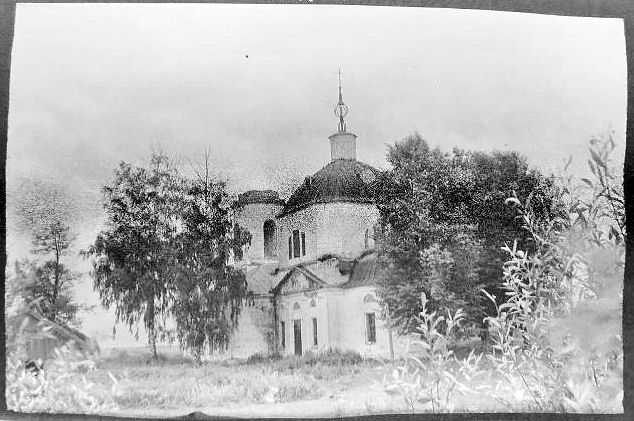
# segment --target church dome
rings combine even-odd
[[[373,203],[371,185],[376,178],[378,170],[369,165],[353,159],[335,159],[312,176],[306,177],[303,184],[296,190],[288,200],[280,216],[292,213],[317,203],[344,202]]]

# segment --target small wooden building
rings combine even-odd
[[[18,345],[24,352],[26,359],[31,360],[41,359],[43,361],[52,357],[55,355],[55,349],[64,345],[68,345],[87,356],[94,355],[99,353],[99,347],[96,341],[88,337],[76,329],[62,323],[54,322],[44,316],[36,305],[24,310],[19,316],[21,319],[18,337],[19,344]]]

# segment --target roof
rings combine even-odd
[[[246,276],[247,282],[247,289],[256,294],[264,295],[269,294],[270,290],[277,285],[288,271],[277,269],[277,263],[271,263],[267,264],[262,264],[247,270]]]
[[[370,187],[378,172],[374,167],[353,159],[335,159],[312,176],[306,177],[303,184],[294,192],[288,200],[280,216],[286,215],[295,212],[315,203],[342,202],[350,202],[373,203],[373,195]]]
[[[284,205],[282,198],[281,200],[277,191],[271,190],[251,190],[240,194],[239,193],[237,202],[242,205],[249,204],[275,204]]]
[[[348,288],[364,286],[372,286],[377,284],[380,278],[380,268],[377,254],[374,252],[369,252],[360,256],[360,257],[355,263],[352,269],[352,272],[348,281],[343,287]]]
[[[323,261],[316,261],[298,266],[304,272],[308,272],[313,276],[320,280],[324,285],[331,286],[339,286],[346,283],[348,279],[347,275],[342,273],[340,269],[341,260],[335,258],[331,258]]]
[[[271,292],[276,295],[284,283],[295,273],[300,273],[310,280],[323,287],[351,288],[363,286],[373,286],[378,283],[380,275],[380,268],[376,252],[369,251],[362,254],[357,260],[352,261],[334,256],[326,256],[314,261],[300,263],[297,265],[286,269],[277,271],[278,275],[276,284],[271,287]],[[352,271],[348,268],[353,262]]]
[[[91,352],[98,352],[99,348],[98,344],[95,340],[90,338],[78,330],[60,322],[55,322],[44,316],[36,303],[22,312],[23,317],[29,317],[34,320],[38,328],[42,330],[42,334],[41,337],[51,337],[65,342],[74,341],[83,350]]]

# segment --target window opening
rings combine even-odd
[[[317,318],[312,318],[313,330],[313,344],[316,348],[318,346],[318,342],[317,325]]]
[[[284,348],[285,348],[285,322],[283,321],[281,321],[281,347]]]
[[[375,317],[375,313],[366,313],[366,338],[367,342],[372,343],[376,342],[376,334]]]

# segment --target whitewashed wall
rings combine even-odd
[[[386,323],[381,317],[379,306],[375,303],[365,304],[363,298],[370,294],[376,297],[374,286],[335,290],[330,291],[329,308],[337,310],[329,312],[329,324],[337,333],[331,337],[332,348],[352,349],[364,356],[390,358],[389,332]],[[375,312],[376,340],[373,344],[368,342],[366,332],[366,313]],[[404,356],[406,349],[405,339],[393,333],[393,344],[396,357]]]
[[[243,258],[252,261],[260,261],[264,260],[264,233],[263,229],[265,221],[270,219],[276,222],[276,233],[278,222],[274,219],[282,209],[282,205],[270,204],[263,204],[250,204],[244,205],[242,209],[236,214],[236,221],[242,228],[246,228],[252,235],[251,244],[245,247],[245,253]],[[280,249],[276,238],[276,251],[278,255]],[[281,251],[285,251],[284,246]]]
[[[390,358],[389,335],[385,322],[381,318],[377,304],[364,304],[363,300],[366,295],[374,293],[374,287],[358,287],[349,289],[335,288],[326,288],[311,292],[300,292],[286,295],[278,296],[278,330],[280,321],[285,321],[285,348],[280,351],[287,355],[294,355],[294,342],[293,321],[301,318],[302,332],[302,353],[326,350],[330,348],[338,348],[342,350],[354,350],[367,357]],[[366,316],[367,312],[375,312],[376,318],[376,342],[370,344],[366,340]],[[394,334],[393,339],[394,351],[397,358],[405,355],[406,347],[405,339]],[[317,317],[318,323],[318,347],[313,347],[312,317]],[[310,307],[310,303],[313,298],[316,303],[316,307]],[[295,303],[299,304],[300,310],[293,309]]]
[[[228,356],[232,358],[246,358],[256,353],[261,353],[266,354],[272,352],[274,347],[274,317],[271,299],[267,297],[260,297],[255,299],[254,305],[248,306],[244,305],[238,319],[238,326],[232,337]]]
[[[365,234],[367,229],[372,229],[379,216],[378,209],[373,204],[368,204],[345,202],[332,202],[334,203],[314,204],[304,209],[278,219],[278,257],[281,265],[294,264],[302,261],[313,260],[325,254],[332,253],[352,257],[358,256],[365,248]],[[288,239],[292,234],[293,230],[299,230],[306,233],[306,255],[288,260]]]
[[[295,351],[294,344],[294,320],[301,319],[302,347],[302,354],[309,352],[316,352],[328,349],[329,345],[328,306],[327,295],[322,291],[312,293],[306,292],[300,292],[286,295],[278,296],[278,329],[280,329],[280,322],[285,321],[285,348],[280,349],[281,353],[289,355],[293,355]],[[317,318],[317,331],[318,345],[314,347],[312,317]],[[299,304],[300,310],[294,309],[295,303]],[[311,300],[315,301],[315,307],[310,306]],[[278,330],[280,336],[282,332]]]

